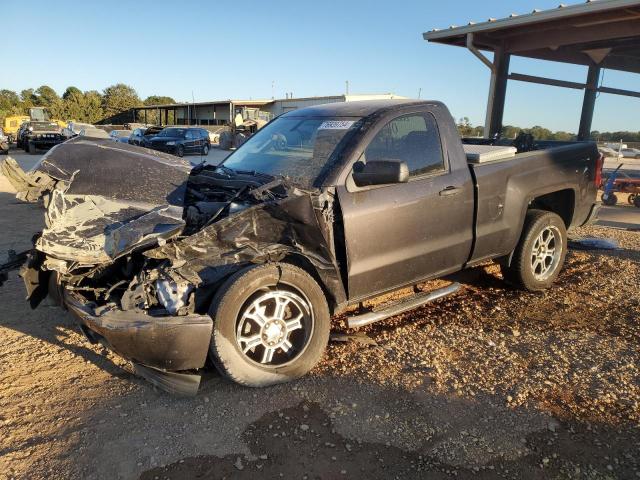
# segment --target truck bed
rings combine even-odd
[[[545,202],[556,207],[553,211],[561,211],[567,227],[582,225],[589,217],[592,201],[596,197],[595,166],[599,154],[594,143],[578,142],[539,150],[531,151],[483,162],[467,162],[476,186],[476,206],[475,243],[470,263],[477,263],[496,254],[496,246],[500,246],[504,254],[508,254],[517,245],[524,218],[524,209],[536,202]]]

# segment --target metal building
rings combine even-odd
[[[568,6],[562,5],[555,9],[542,11],[537,10],[525,15],[513,14],[507,18],[497,20],[492,18],[482,23],[471,22],[465,26],[452,26],[445,30],[433,30],[423,34],[424,40],[467,48],[490,68],[491,75],[490,89],[485,122],[485,137],[493,137],[501,131],[508,80],[513,80],[583,90],[584,96],[577,138],[583,140],[589,139],[597,92],[640,98],[640,92],[607,87],[600,85],[600,74],[603,69],[618,70],[640,74],[640,0],[590,0],[585,3]],[[511,55],[588,66],[588,72],[584,83],[552,79],[508,71]],[[493,61],[489,60],[481,51],[493,52]]]
[[[143,106],[134,108],[129,111],[118,114],[125,120],[120,123],[138,122],[149,123],[151,116],[148,112],[154,112],[153,118],[161,125],[229,125],[239,114],[247,118],[247,111],[251,111],[250,118],[255,113],[263,115],[265,119],[272,118],[285,112],[316,105],[338,102],[379,99],[406,98],[389,93],[387,94],[344,95],[298,98],[290,98],[270,100],[241,100],[235,99],[204,102]]]

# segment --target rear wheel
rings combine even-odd
[[[567,243],[566,228],[564,222],[557,214],[541,210],[529,210],[526,216],[520,240],[513,253],[510,265],[503,264],[501,268],[505,281],[514,286],[531,291],[539,291],[550,287],[557,277],[564,263],[567,249]]]
[[[602,203],[608,206],[612,206],[616,205],[618,200],[617,196],[613,193],[603,193],[601,197]]]
[[[330,317],[326,299],[322,290],[312,277],[300,268],[283,263],[251,267],[235,274],[227,280],[214,297],[210,311],[214,324],[210,353],[214,364],[221,373],[239,384],[255,387],[267,386],[292,380],[303,376],[320,360],[328,343],[330,324]]]

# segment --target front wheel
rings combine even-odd
[[[613,193],[603,193],[601,197],[602,203],[607,206],[612,206],[616,205],[618,200],[617,196]]]
[[[222,374],[240,384],[253,387],[262,387],[290,381],[306,374],[321,359],[329,339],[330,317],[325,295],[315,280],[302,269],[286,263],[277,263],[250,267],[233,275],[220,287],[213,300],[210,312],[214,325],[210,351],[213,362]]]
[[[176,148],[176,155],[179,157],[183,157],[185,152],[184,147],[183,145],[178,145]]]
[[[202,152],[201,152],[203,156],[207,156],[209,152],[209,145],[205,143],[202,149]]]
[[[526,216],[522,233],[509,265],[503,264],[501,268],[505,281],[514,286],[531,291],[539,291],[549,288],[557,277],[564,263],[567,249],[567,241],[566,228],[563,220],[556,213],[540,210],[529,210]]]

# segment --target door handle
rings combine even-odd
[[[461,190],[461,188],[453,186],[449,186],[439,192],[440,197],[441,196],[450,196],[458,194]]]

